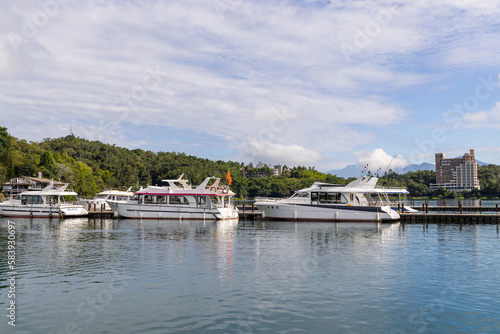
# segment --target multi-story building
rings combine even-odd
[[[469,153],[465,153],[463,157],[457,158],[446,159],[444,153],[436,153],[435,157],[436,165],[436,183],[430,185],[430,190],[437,190],[442,187],[450,191],[454,191],[458,192],[465,191],[470,191],[474,189],[480,189],[479,182],[477,175],[477,164],[475,157],[474,151],[472,148]]]

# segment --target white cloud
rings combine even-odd
[[[268,162],[272,164],[285,164],[290,166],[303,164],[308,165],[313,165],[318,162],[320,162],[323,158],[320,153],[305,148],[299,145],[284,145],[273,143],[257,141],[253,141],[242,146],[241,149],[244,153],[247,161],[251,161]]]
[[[353,155],[356,159],[356,165],[361,170],[368,165],[368,170],[375,174],[379,169],[382,173],[388,168],[393,169],[401,167],[406,167],[409,163],[402,155],[391,156],[388,154],[381,148],[377,148],[371,152],[365,151],[356,151]]]
[[[500,128],[500,102],[496,102],[495,106],[491,110],[487,111],[481,111],[468,113],[464,115],[463,119],[465,127],[472,128],[478,128],[487,127]]]
[[[355,150],[380,139],[381,135],[402,122],[410,124],[412,116],[403,102],[393,99],[403,87],[413,87],[437,80],[450,66],[479,67],[497,65],[500,47],[490,41],[499,38],[496,26],[499,10],[497,1],[433,1],[403,2],[363,0],[341,5],[322,2],[303,4],[296,2],[215,1],[121,2],[102,0],[69,2],[60,6],[43,22],[36,24],[34,17],[45,11],[36,0],[8,1],[0,3],[0,32],[6,36],[10,33],[21,37],[15,45],[7,37],[0,41],[0,104],[3,124],[16,136],[30,140],[61,136],[71,124],[75,133],[122,145],[141,142],[140,134],[129,135],[134,127],[161,126],[170,129],[200,132],[224,142],[224,149],[233,150],[250,143],[257,143],[256,159],[275,159],[285,163],[333,165],[326,158],[334,153]],[[376,34],[372,34],[366,47],[361,48],[350,64],[339,49],[342,42],[352,43],[356,33],[380,21],[379,14],[391,7],[395,8]],[[476,125],[495,115],[492,111],[467,116]],[[43,126],[26,128],[18,119],[20,114],[25,119],[34,118]],[[160,68],[159,80],[145,85],[149,71]],[[26,22],[36,27],[28,37]],[[199,143],[212,150],[213,142]],[[175,150],[168,141],[163,148]],[[242,150],[239,158],[244,159],[248,152]],[[421,71],[417,64],[426,64]]]

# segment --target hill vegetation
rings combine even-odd
[[[309,186],[316,181],[345,184],[350,180],[319,172],[311,167],[307,168],[301,166],[290,168],[284,165],[281,177],[272,175],[273,170],[265,164],[259,163],[255,166],[251,163],[247,165],[236,162],[214,161],[175,152],[154,152],[137,149],[131,150],[95,141],[91,141],[71,135],[55,139],[45,139],[39,143],[20,140],[9,135],[6,128],[0,127],[0,182],[19,176],[36,176],[38,172],[42,172],[44,177],[68,183],[80,196],[91,197],[106,188],[123,189],[133,185],[160,185],[162,179],[178,178],[183,172],[193,185],[199,184],[208,176],[217,176],[224,180],[229,169],[232,181],[231,188],[239,198],[253,198],[257,196],[283,197],[292,195],[293,191]],[[246,177],[246,175],[257,175],[266,177]]]
[[[282,197],[289,196],[296,190],[310,186],[315,181],[342,184],[346,184],[353,180],[319,172],[313,167],[296,166],[290,168],[284,165],[282,176],[272,175],[272,169],[264,163],[246,165],[242,163],[230,161],[214,161],[175,152],[155,152],[138,149],[131,150],[95,141],[91,141],[71,135],[55,139],[45,139],[38,143],[15,138],[9,135],[6,128],[0,127],[0,182],[4,183],[8,179],[18,176],[35,176],[41,171],[44,177],[68,183],[80,196],[91,197],[106,188],[123,189],[133,185],[161,184],[162,179],[176,178],[183,172],[193,185],[199,184],[208,176],[217,176],[224,180],[229,169],[232,181],[231,187],[236,193],[238,198],[253,198],[259,196]],[[428,187],[435,179],[435,171],[418,171],[399,175],[391,171],[379,180],[379,185],[406,187],[412,196],[423,196],[449,198],[460,196],[442,189],[437,192],[431,192]],[[500,166],[490,165],[480,167],[478,172],[482,190],[459,195],[464,197],[485,196],[493,197],[500,195]]]

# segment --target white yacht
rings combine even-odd
[[[106,201],[120,201],[124,202],[135,194],[132,191],[132,186],[125,191],[115,190],[105,190],[99,193],[92,199],[85,199],[81,198],[79,201],[84,207],[93,209],[98,210],[103,210],[108,211],[113,209]],[[142,190],[142,186],[140,190],[138,191]]]
[[[220,185],[220,178],[212,177],[206,178],[203,183],[196,187],[193,187],[188,184],[189,180],[182,179],[184,173],[177,179],[161,181],[168,183],[168,186],[149,186],[137,192],[125,202],[109,201],[108,202],[119,217],[146,219],[196,219],[217,220],[238,218],[238,212],[232,200],[234,192],[230,191],[228,187]]]
[[[25,191],[6,201],[0,203],[0,216],[15,217],[64,217],[85,216],[89,214],[80,203],[79,205],[76,192],[66,190],[68,184],[64,184],[63,186],[56,188],[52,182],[43,189],[35,191]]]
[[[302,221],[353,221],[357,222],[374,221],[391,221],[400,219],[399,213],[395,210],[396,204],[390,202],[388,194],[399,194],[399,199],[409,193],[405,188],[385,188],[375,186],[379,178],[367,176],[362,176],[347,185],[341,185],[316,182],[309,188],[296,191],[289,199],[257,199],[255,204],[262,213],[263,218]]]

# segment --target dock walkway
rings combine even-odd
[[[421,212],[417,213],[400,213],[401,221],[403,223],[448,223],[491,224],[496,224],[500,223],[500,215],[496,213],[489,214],[487,213],[463,213],[453,212],[436,213],[434,212],[430,213],[426,213]]]

